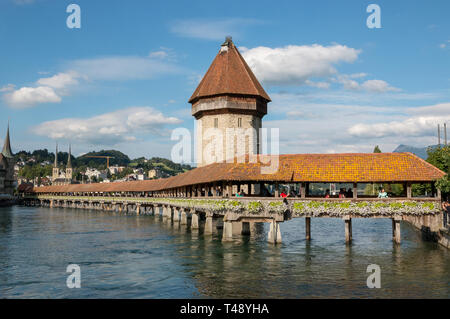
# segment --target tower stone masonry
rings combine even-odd
[[[267,103],[271,101],[269,96],[264,90],[232,41],[231,37],[227,37],[214,60],[197,88],[189,100],[192,105],[192,114],[196,120],[196,154],[198,167],[209,164],[213,162],[232,161],[237,157],[248,154],[260,154],[260,136],[259,131],[262,127],[262,119],[267,113]]]

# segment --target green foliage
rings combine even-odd
[[[119,151],[115,150],[102,150],[97,152],[93,151],[83,155],[77,158],[74,164],[76,166],[86,165],[93,168],[102,169],[106,168],[106,158],[90,158],[87,156],[108,156],[115,157],[109,159],[110,166],[116,165],[121,166],[128,166],[131,161],[129,157],[123,153]]]
[[[126,176],[133,173],[133,169],[129,167],[124,168],[121,172],[120,172],[112,176],[113,180],[118,179],[124,178]]]
[[[36,177],[44,177],[48,176],[52,174],[52,166],[50,165],[43,166],[39,164],[34,164],[36,165],[26,165],[20,169],[18,175],[29,180],[33,180]]]
[[[427,150],[428,155],[427,162],[435,166],[448,174],[450,173],[450,146],[442,146],[444,147],[439,147],[435,149],[431,149],[431,148]],[[448,175],[446,175],[435,183],[436,187],[441,190],[445,199],[450,193],[450,181]]]
[[[263,206],[261,202],[260,202],[254,201],[256,202],[252,202],[248,203],[247,208],[250,213],[258,213],[263,210]]]
[[[427,152],[428,154],[427,162],[431,164],[440,169],[448,174],[450,173],[450,146],[442,146],[444,147],[439,147],[434,149],[430,148],[429,148]]]
[[[436,186],[442,193],[447,195],[450,194],[450,180],[448,175],[445,176],[437,181],[436,182]]]
[[[373,153],[382,153],[382,152],[377,144],[374,149]]]

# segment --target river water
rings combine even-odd
[[[174,226],[158,216],[135,216],[116,213],[73,209],[17,207],[0,208],[0,298],[450,298],[450,251],[434,243],[422,241],[420,233],[407,223],[401,223],[402,243],[399,247],[392,243],[391,219],[353,219],[353,245],[346,246],[344,240],[344,221],[332,218],[313,218],[311,224],[312,239],[309,244],[304,238],[304,220],[300,218],[281,224],[283,243],[274,247],[266,242],[268,226],[260,227],[253,235],[240,238],[231,243],[221,243],[221,231],[211,236],[203,235],[202,230],[195,232],[183,226]],[[78,264],[81,270],[81,288],[68,289],[66,267],[70,264]],[[369,264],[378,264],[381,269],[381,288],[369,289],[365,283],[369,275],[366,271]]]

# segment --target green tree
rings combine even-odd
[[[374,149],[373,153],[382,153],[382,152],[377,144]]]
[[[441,191],[444,198],[448,197],[450,193],[450,180],[448,176],[450,172],[450,146],[446,146],[440,147],[434,149],[430,148],[427,151],[428,155],[427,162],[428,162],[448,174],[442,178],[435,183],[436,187]]]

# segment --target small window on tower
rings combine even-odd
[[[238,118],[238,128],[241,128],[242,126],[242,118]]]
[[[214,128],[218,128],[218,118],[214,118]]]

